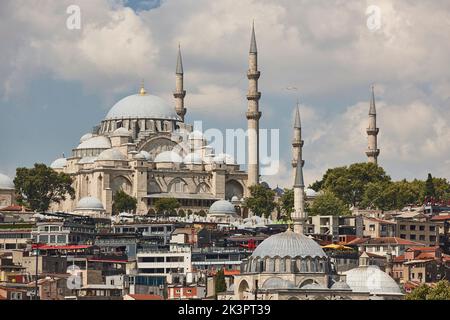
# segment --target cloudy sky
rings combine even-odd
[[[251,23],[255,19],[259,54],[262,128],[280,129],[280,145],[281,165],[279,175],[263,178],[273,185],[289,186],[293,113],[296,98],[300,97],[304,139],[305,177],[308,184],[321,177],[327,168],[365,161],[367,115],[370,84],[375,83],[379,126],[380,163],[394,179],[425,178],[428,172],[450,179],[450,70],[450,2],[443,0],[426,1],[402,0],[391,1],[337,0],[111,0],[59,1],[1,0],[0,8],[0,171],[12,176],[17,166],[29,166],[36,162],[50,163],[64,152],[68,156],[82,135],[98,124],[116,101],[138,90],[141,79],[145,79],[147,91],[173,102],[174,74],[177,44],[182,44],[185,72],[187,121],[202,120],[204,128],[246,128],[246,75]],[[81,8],[81,30],[71,30],[66,27],[67,7],[75,4]],[[376,12],[369,8],[373,5],[379,6],[380,21]],[[286,90],[292,86],[299,90]]]

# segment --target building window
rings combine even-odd
[[[422,231],[426,230],[425,229],[425,227],[426,226],[423,225],[419,226],[419,230]]]
[[[406,230],[406,225],[400,225],[400,230]]]
[[[410,230],[416,230],[416,225],[410,225]]]
[[[415,234],[411,234],[410,236],[410,240],[416,240],[416,235]]]
[[[436,230],[436,227],[434,226],[430,226],[429,229],[432,233],[433,232]]]
[[[436,242],[436,236],[430,236],[429,239],[430,237],[430,242]]]
[[[406,235],[404,234],[400,234],[400,238],[402,239],[406,239]]]
[[[423,235],[419,235],[419,240],[424,241],[425,241],[425,236]]]

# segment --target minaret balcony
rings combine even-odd
[[[377,135],[379,132],[379,128],[367,128],[367,130],[366,130],[368,135]]]
[[[295,169],[297,166],[297,164],[298,160],[292,160],[292,165]],[[303,160],[301,160],[301,166],[304,167],[305,161]]]
[[[366,155],[369,157],[375,157],[379,156],[380,152],[380,149],[374,149],[372,150],[368,150],[366,151]]]
[[[292,143],[292,146],[295,147],[303,147],[304,145],[304,140],[298,140],[294,139]]]
[[[259,100],[261,97],[261,92],[257,92],[255,93],[248,93],[247,96],[247,100]]]
[[[259,120],[261,117],[262,113],[258,111],[254,111],[256,112],[247,112],[246,115],[247,119],[250,120]]]
[[[259,71],[253,71],[249,70],[247,74],[248,79],[251,80],[258,80],[260,77],[261,72]]]
[[[183,99],[186,95],[186,90],[184,90],[180,92],[174,92],[174,98],[179,99]]]

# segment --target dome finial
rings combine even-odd
[[[147,93],[144,87],[144,81],[142,78],[141,84],[141,88],[139,94],[142,95],[146,95]]]

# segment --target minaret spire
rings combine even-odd
[[[375,100],[374,87],[372,84],[371,91],[371,97],[369,113],[369,124],[367,129],[368,139],[368,148],[366,154],[368,158],[368,162],[377,164],[378,157],[380,153],[377,143],[377,137],[379,132],[379,128],[377,128],[376,117],[377,119]]]
[[[248,109],[246,115],[248,122],[248,177],[247,186],[249,187],[259,183],[259,120],[262,114],[259,110],[259,101],[261,97],[261,94],[258,90],[258,80],[260,77],[260,71],[258,70],[257,51],[254,23],[253,22],[249,58],[249,68],[247,74],[249,82],[247,98],[248,102]]]
[[[294,135],[292,143],[293,151],[293,157],[292,164],[293,168],[296,168],[298,159],[300,159],[303,167],[304,162],[302,159],[302,149],[304,142],[302,139],[301,128],[301,122],[299,106],[299,102],[297,99],[297,104],[295,112],[294,129]]]
[[[178,47],[178,52],[176,70],[176,89],[174,93],[174,97],[176,102],[176,112],[177,114],[182,120],[184,123],[184,118],[187,110],[184,106],[184,99],[186,95],[186,91],[184,89],[184,75],[182,59],[181,50],[180,44]]]
[[[296,122],[294,126],[294,131],[299,130],[300,132],[300,143],[293,145],[293,149],[296,150],[297,154],[296,158],[298,162],[296,162],[295,169],[295,175],[293,189],[294,187],[294,211],[291,216],[294,223],[294,232],[302,234],[304,233],[304,226],[307,216],[304,208],[305,204],[305,188],[303,172],[303,168],[304,162],[302,159],[302,152],[303,142],[301,139],[301,128],[297,128],[297,114],[300,121],[299,114],[299,110],[297,105]]]

